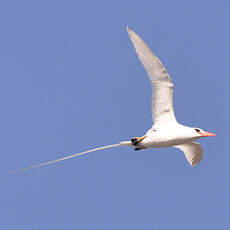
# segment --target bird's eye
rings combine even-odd
[[[195,127],[195,130],[198,134],[201,130],[197,128],[196,129]]]

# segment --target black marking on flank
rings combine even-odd
[[[138,143],[138,142],[137,138],[133,138],[131,139],[132,145],[136,146]]]

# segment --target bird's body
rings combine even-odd
[[[130,141],[136,146],[136,150],[147,148],[176,147],[184,151],[186,158],[192,167],[196,165],[200,162],[203,154],[203,151],[199,143],[193,142],[195,140],[207,136],[214,136],[214,134],[201,130],[201,129],[184,126],[178,123],[175,116],[173,106],[173,93],[174,85],[166,69],[159,59],[150,49],[142,39],[132,30],[128,26],[127,30],[136,52],[149,77],[152,87],[152,112],[154,124],[147,132],[145,136],[138,138],[134,138]]]
[[[37,165],[10,171],[13,172],[39,167],[57,162],[99,150],[121,146],[135,147],[135,150],[150,148],[173,147],[171,146],[181,149],[184,153],[186,158],[192,167],[196,165],[200,162],[203,154],[203,151],[200,144],[193,141],[202,137],[213,136],[216,135],[202,130],[202,129],[184,126],[178,123],[175,116],[173,108],[173,90],[174,88],[173,83],[166,69],[161,62],[158,57],[153,54],[153,53],[143,40],[132,30],[128,26],[127,30],[136,52],[148,75],[152,86],[152,114],[154,123],[144,136],[132,138],[131,141],[124,141],[117,144],[101,147],[72,155],[62,158]]]
[[[184,126],[177,123],[178,124],[173,124],[172,126],[157,128],[159,129],[150,130],[146,133],[146,137],[141,141],[140,146],[142,146],[146,148],[154,148],[169,147],[177,145],[181,145],[186,143],[191,142],[201,137],[195,137],[190,135],[191,128],[189,127]]]

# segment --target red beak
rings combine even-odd
[[[200,133],[201,138],[202,137],[215,136],[217,136],[213,133],[209,132],[204,132]]]

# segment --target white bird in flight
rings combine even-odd
[[[50,161],[24,168],[8,171],[11,172],[16,172],[34,168],[36,168],[54,163],[96,151],[109,148],[124,146],[134,147],[136,151],[148,148],[175,147],[183,151],[187,160],[191,166],[195,166],[202,160],[203,152],[201,145],[193,141],[202,137],[215,136],[215,134],[205,131],[199,128],[189,127],[179,124],[176,119],[173,108],[173,83],[166,69],[157,56],[156,57],[147,45],[131,28],[127,27],[128,34],[132,42],[136,52],[150,79],[152,87],[152,106],[153,126],[148,130],[144,136],[140,137],[135,137],[128,141],[123,141],[117,144],[110,145],[101,147],[78,153],[65,157]]]

